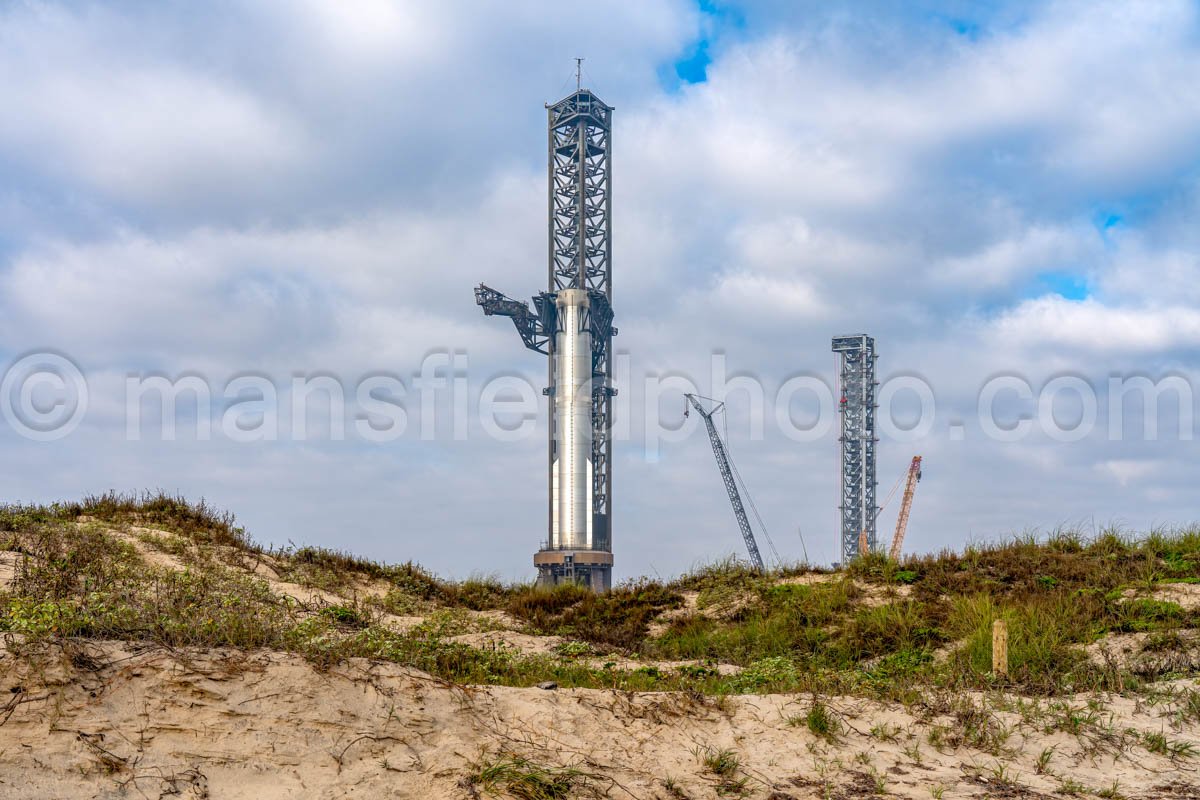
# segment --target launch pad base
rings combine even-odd
[[[608,591],[611,587],[611,574],[614,556],[611,552],[588,550],[553,550],[539,550],[534,557],[534,563],[538,570],[538,586],[550,587],[566,583],[577,583],[598,592]]]

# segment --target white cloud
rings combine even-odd
[[[723,276],[712,290],[712,298],[716,301],[714,311],[733,309],[744,315],[774,314],[780,320],[802,316],[808,319],[825,317],[826,305],[810,285],[799,279],[778,279],[741,272]]]
[[[1088,352],[1115,356],[1161,352],[1179,348],[1194,348],[1200,346],[1200,310],[1178,306],[1132,308],[1107,306],[1094,300],[1072,301],[1056,296],[1047,296],[1022,303],[996,320],[992,334],[995,339],[1038,348],[1066,346]]]
[[[434,13],[431,6],[392,3],[385,0],[363,0],[350,5],[328,3],[321,0],[292,0],[288,2],[274,3],[273,14],[290,16],[313,39],[326,42],[338,62],[381,61],[397,66],[406,63],[410,67],[452,46],[446,17]]]
[[[535,142],[544,117],[537,104],[565,93],[575,47],[586,51],[588,66],[612,91],[644,93],[655,86],[654,66],[682,49],[698,33],[699,11],[683,0],[658,0],[609,8],[581,6],[569,14],[548,12],[542,4],[394,3],[375,0],[353,5],[309,0],[301,3],[232,4],[212,13],[153,6],[117,9],[98,4],[16,3],[0,9],[0,101],[9,111],[0,122],[0,147],[12,182],[29,195],[45,195],[69,224],[72,214],[101,214],[103,223],[179,228],[204,223],[238,227],[367,213],[382,204],[427,203],[431,198],[470,197],[476,179],[523,159],[518,143]]]
[[[1158,465],[1153,462],[1140,461],[1128,459],[1111,459],[1096,465],[1097,470],[1114,478],[1122,487],[1126,487],[1132,482],[1139,482],[1156,472]]]
[[[96,6],[74,13],[52,4],[15,4],[0,13],[0,32],[7,44],[0,58],[0,100],[10,111],[0,121],[0,150],[26,173],[69,184],[75,192],[95,192],[106,200],[145,206],[188,204],[188,196],[228,190],[228,182],[239,180],[242,192],[261,197],[263,181],[279,180],[313,154],[314,143],[286,112],[249,88],[168,58],[150,58],[129,29],[129,21]]]
[[[473,380],[513,370],[543,381],[543,359],[524,350],[507,320],[480,316],[469,291],[480,280],[521,299],[541,289],[545,278],[544,102],[569,89],[574,55],[615,112],[615,283],[619,349],[630,352],[634,382],[622,394],[640,431],[644,372],[686,372],[706,391],[709,351],[724,350],[730,371],[761,375],[769,391],[790,374],[830,371],[829,335],[859,329],[877,335],[881,375],[917,373],[933,384],[940,409],[933,435],[917,443],[881,443],[880,481],[886,489],[916,451],[928,458],[910,541],[924,549],[1092,515],[1185,520],[1195,472],[1179,443],[1108,442],[1097,436],[1068,447],[1040,436],[1013,446],[987,441],[974,426],[977,388],[992,374],[1019,372],[1037,388],[1053,373],[1193,369],[1200,336],[1195,144],[1200,140],[1195,7],[1189,4],[1039,4],[990,16],[973,39],[908,6],[880,3],[871,14],[749,5],[745,30],[720,27],[683,0],[547,8],[545,4],[302,3],[228,4],[219,12],[22,3],[0,11],[0,99],[13,111],[0,124],[0,350],[9,355],[48,345],[72,354],[96,375],[96,414],[74,439],[41,450],[0,430],[9,458],[4,484],[21,500],[162,484],[234,506],[260,537],[353,548],[463,574],[463,552],[511,577],[525,574],[543,523],[542,442],[404,441],[385,448],[315,442],[260,447],[121,442],[121,405],[111,396],[128,370],[231,372],[413,372],[430,349],[468,350]],[[648,463],[640,440],[618,445],[616,482],[618,570],[673,572],[741,545],[705,439],[697,434]],[[746,403],[730,404],[734,454],[785,555],[799,555],[798,524],[815,560],[831,560],[836,519],[836,441],[796,444],[769,427],[765,442],[745,441]],[[665,92],[658,78],[707,26],[715,26],[708,82]],[[1089,300],[1027,296],[1040,272],[1087,276]],[[968,423],[965,441],[949,442],[946,423],[959,416]],[[1095,223],[1112,212],[1124,219],[1111,230]]]
[[[952,256],[933,266],[935,277],[957,286],[984,289],[1011,288],[1013,284],[1043,271],[1091,272],[1103,264],[1106,258],[1099,236],[1090,227],[1082,225],[1048,227],[1037,222],[1018,228],[1013,237],[987,243],[981,248],[963,256]]]

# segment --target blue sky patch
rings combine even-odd
[[[672,63],[661,66],[658,70],[659,84],[668,92],[677,92],[685,85],[705,83],[707,79],[707,69],[714,59],[710,51],[714,41],[729,31],[745,31],[746,19],[738,9],[720,5],[714,0],[696,0],[696,6],[702,15],[701,33],[679,58]]]
[[[1049,271],[1040,273],[1035,276],[1034,281],[1025,294],[1027,298],[1041,297],[1050,294],[1056,294],[1068,300],[1079,301],[1087,299],[1090,295],[1087,279],[1084,275],[1062,271]]]
[[[940,17],[940,19],[954,31],[958,35],[971,41],[975,41],[979,38],[981,31],[981,26],[976,22],[967,19],[948,17]]]
[[[712,60],[708,52],[709,42],[708,38],[701,38],[695,45],[690,53],[675,62],[674,67],[675,73],[681,82],[691,84],[702,83],[707,80],[707,68]]]

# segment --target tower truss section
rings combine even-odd
[[[841,563],[845,564],[860,554],[862,543],[872,552],[877,550],[876,518],[878,514],[877,502],[876,459],[877,441],[875,422],[876,414],[875,343],[873,338],[865,334],[833,337],[832,348],[838,357],[838,373],[841,465],[840,486],[840,541]]]

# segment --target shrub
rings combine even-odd
[[[813,735],[831,742],[836,741],[841,734],[843,726],[838,716],[818,697],[814,695],[807,711],[803,714],[793,716],[788,719],[789,725],[806,727]]]
[[[1118,624],[1121,630],[1130,631],[1147,631],[1159,629],[1165,626],[1182,622],[1185,616],[1183,608],[1177,603],[1146,598],[1137,598],[1121,605],[1119,614],[1120,620]]]
[[[619,587],[607,593],[597,594],[581,586],[567,584],[548,589],[533,587],[514,593],[508,605],[509,614],[528,622],[531,628],[543,633],[570,636],[592,643],[627,649],[635,649],[646,637],[650,620],[664,609],[680,606],[682,596],[655,582],[643,581]]]
[[[1021,603],[1002,607],[988,595],[955,598],[947,625],[953,636],[966,639],[964,648],[953,657],[959,679],[978,685],[980,677],[990,675],[992,662],[992,623],[1000,617],[1007,621],[1009,669],[1012,680],[1042,691],[1052,691],[1084,661],[1084,655],[1074,645],[1091,640],[1100,631],[1106,613],[1104,601],[1092,595],[1069,595],[1058,593],[1048,596],[1029,596]]]
[[[796,666],[792,660],[783,656],[774,656],[755,661],[731,679],[730,684],[734,691],[744,693],[760,691],[771,688],[782,691],[795,685],[798,677]]]
[[[321,615],[336,623],[350,627],[361,628],[365,627],[369,623],[362,614],[356,609],[341,605],[333,605],[321,609]]]
[[[941,614],[939,609],[934,605],[909,600],[880,606],[859,608],[844,626],[838,645],[844,652],[844,658],[851,662],[883,655],[905,649],[919,649],[942,640],[942,635],[935,625]]]

